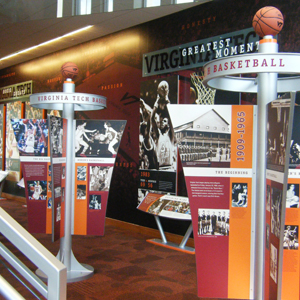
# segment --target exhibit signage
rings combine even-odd
[[[16,140],[16,145],[19,153],[24,180],[26,200],[28,216],[28,231],[31,233],[51,233],[51,201],[51,173],[50,158],[48,144],[48,124],[46,119],[12,119],[11,124]]]
[[[253,165],[253,132],[255,121],[256,106],[228,105],[167,105],[172,120],[186,182],[193,226],[198,283],[198,297],[246,299],[251,298],[251,274],[253,274],[253,255],[251,245],[253,241],[253,227],[252,218],[254,204],[252,198],[254,182],[252,169]]]
[[[193,42],[169,48],[148,53],[143,55],[143,75],[144,77],[194,68],[203,66],[207,62],[220,58],[225,57],[248,53],[252,53],[258,51],[259,38],[252,28],[242,30]]]
[[[289,172],[286,196],[286,206],[285,221],[283,237],[283,257],[282,280],[282,291],[281,300],[298,300],[300,292],[300,258],[299,239],[300,217],[299,195],[300,187],[300,172],[299,168],[300,164],[300,137],[299,133],[300,125],[300,117],[299,119],[300,110],[300,106],[295,106],[294,111],[293,127],[290,146]]]
[[[52,211],[52,241],[55,241],[64,236],[65,206],[65,202],[66,174],[66,166],[67,142],[67,133],[68,120],[59,117],[48,115],[49,133],[49,138],[51,158],[51,203],[49,200],[48,202],[51,207]]]
[[[212,88],[231,91],[237,91],[237,85],[245,91],[252,92],[257,92],[257,85],[255,82],[255,90],[249,90],[249,85],[255,79],[243,77],[238,81],[232,81],[237,75],[244,74],[268,73],[289,74],[298,74],[300,65],[300,56],[296,53],[256,53],[254,54],[247,54],[238,56],[222,58],[208,63],[204,66],[204,78],[203,83]],[[289,90],[297,90],[299,82],[291,89],[291,85],[285,82],[286,88],[280,87],[278,92],[283,92]],[[243,80],[246,84],[246,86],[243,85]]]
[[[282,289],[282,270],[283,246],[284,242],[283,237],[283,232],[290,231],[285,235],[292,234],[291,227],[284,229],[285,219],[285,213],[287,190],[287,184],[290,148],[292,122],[294,101],[292,103],[291,99],[277,99],[267,105],[267,124],[266,128],[267,132],[266,175],[266,196],[265,231],[266,235],[265,246],[265,299],[282,299],[281,295]],[[296,229],[294,224],[293,229]]]
[[[139,201],[143,200],[144,196],[150,191],[159,193],[176,195],[177,191],[177,149],[175,142],[174,130],[167,108],[167,104],[171,103],[175,105],[178,101],[178,88],[179,90],[178,76],[172,76],[158,80],[148,80],[141,83],[140,102],[140,122],[139,145]]]
[[[74,139],[75,141],[75,171],[74,178],[75,176],[74,223],[74,229],[73,234],[88,235],[104,235],[106,210],[110,186],[116,157],[126,123],[126,121],[116,120],[77,120],[73,123],[75,135]]]
[[[170,195],[166,195],[153,193],[148,193],[144,199],[137,208],[140,210],[157,216],[181,220],[191,220],[191,215],[189,201],[188,197],[183,197]]]
[[[12,100],[31,95],[33,91],[33,85],[32,81],[27,81],[25,82],[24,82],[8,86],[0,88],[0,101],[5,100],[5,101],[10,100]]]
[[[75,104],[75,110],[98,110],[106,107],[106,97],[98,95],[82,93],[76,93],[54,92],[52,93],[40,93],[34,94],[30,96],[30,103],[32,106],[36,106],[40,108],[46,109],[50,109],[63,110],[63,104]]]

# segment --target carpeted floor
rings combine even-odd
[[[160,299],[165,300],[175,299],[177,300],[197,300],[196,273],[195,256],[158,246],[145,241],[152,237],[122,229],[110,225],[106,225],[105,237],[87,236],[72,236],[72,251],[79,262],[94,266],[95,274],[89,279],[74,283],[69,283],[67,287],[67,299],[136,300],[149,300]],[[10,200],[0,200],[0,206],[26,228],[27,224],[27,213],[23,203]],[[1,275],[8,281],[27,299],[37,299],[20,285],[1,263],[0,267]],[[49,251],[56,255],[59,249],[59,241],[52,243],[50,235],[42,234],[34,234],[35,238],[41,242]],[[35,266],[18,252],[4,237],[0,235],[0,241],[15,253],[30,269],[35,270]]]

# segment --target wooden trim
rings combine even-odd
[[[146,227],[114,219],[108,218],[106,216],[106,225],[110,225],[118,227],[133,232],[140,233],[146,235],[147,235],[151,238],[157,238],[161,239],[161,236],[159,230]],[[181,242],[183,238],[183,236],[165,232],[166,239],[171,242],[175,243],[179,245]],[[194,240],[193,238],[189,238],[186,244],[186,246],[190,247],[194,247]]]
[[[132,232],[139,233],[149,236],[149,238],[156,238],[161,239],[161,237],[160,233],[158,229],[154,229],[138,225],[122,221],[106,217],[106,225],[109,225],[124,229],[124,230],[128,230]],[[165,232],[166,240],[179,245],[181,242],[183,238],[183,236]],[[26,203],[26,199],[25,197],[17,196],[9,194],[2,192],[2,197],[10,200],[14,200],[19,201],[23,203]],[[190,247],[194,247],[194,240],[193,238],[189,238],[186,244],[186,246]]]
[[[25,197],[17,196],[10,194],[9,194],[2,192],[1,197],[4,198],[11,200],[15,200],[23,203],[26,203],[26,199]]]

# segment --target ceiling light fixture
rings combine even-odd
[[[84,27],[66,34],[61,36],[47,41],[39,44],[35,46],[30,47],[19,51],[4,57],[0,58],[0,61],[13,57],[22,53],[24,53],[36,48],[43,46],[61,39],[80,32],[88,29],[92,27],[94,25],[91,25]]]

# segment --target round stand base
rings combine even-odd
[[[80,264],[80,266],[78,269],[78,264],[76,269],[68,270],[67,273],[67,283],[71,283],[80,281],[85,280],[93,276],[94,274],[94,269],[92,266],[85,264]],[[48,278],[46,274],[45,274],[39,269],[36,270],[36,275],[42,279],[43,281],[47,281]]]

